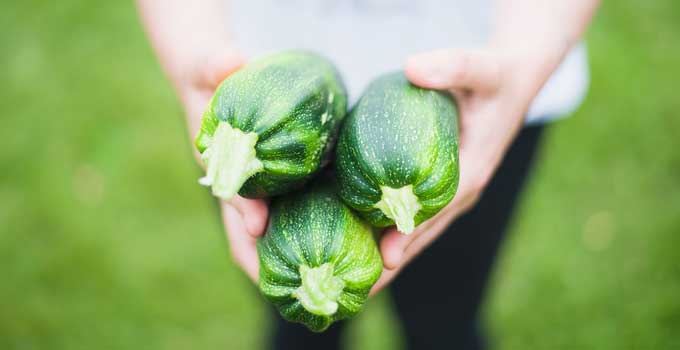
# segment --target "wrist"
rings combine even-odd
[[[528,26],[523,23],[505,23],[508,21],[500,21],[486,46],[498,55],[504,63],[506,72],[529,85],[533,85],[535,90],[539,90],[558,66],[570,50],[578,41],[578,37],[568,34],[570,32],[548,24],[536,26]],[[541,21],[548,21],[548,18],[542,18]],[[542,28],[538,32],[536,28]]]

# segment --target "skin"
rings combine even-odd
[[[450,223],[476,203],[521,127],[529,105],[572,46],[579,41],[599,4],[598,0],[496,0],[496,11],[491,39],[486,46],[476,49],[447,48],[415,54],[407,59],[404,66],[405,74],[412,83],[427,88],[449,90],[456,96],[460,110],[460,180],[457,194],[452,202],[434,217],[419,225],[411,235],[406,236],[391,228],[382,235],[380,247],[385,269],[370,293],[380,292],[415,257],[444,232]],[[226,11],[222,0],[207,0],[202,2],[137,0],[139,11],[153,46],[185,109],[191,138],[196,135],[201,116],[218,84],[247,61],[232,45],[224,23]],[[258,261],[255,241],[264,233],[268,216],[268,207],[266,201],[245,199],[237,196],[228,203],[221,202],[224,223],[233,258],[255,283],[258,279]]]

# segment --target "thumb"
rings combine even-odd
[[[215,88],[226,78],[245,64],[246,60],[241,54],[236,51],[226,50],[206,58],[200,65],[195,68],[199,71],[195,75],[198,84],[211,89]]]
[[[404,68],[407,78],[414,84],[425,88],[436,89],[460,89],[484,92],[492,92],[498,87],[500,80],[500,67],[496,59],[488,51],[468,49],[441,49],[414,55],[408,58]]]

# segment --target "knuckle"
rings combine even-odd
[[[452,63],[451,79],[458,81],[465,81],[469,76],[470,58],[469,54],[462,52],[457,52],[454,56]]]

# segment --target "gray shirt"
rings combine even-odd
[[[347,84],[351,101],[355,101],[370,81],[381,73],[401,69],[406,58],[412,54],[433,49],[455,47],[478,47],[484,45],[490,33],[494,0],[252,0],[231,0],[228,12],[229,29],[235,36],[236,41],[246,54],[254,56],[285,49],[295,48],[308,49],[327,56],[336,64]],[[540,122],[568,114],[578,107],[586,92],[588,83],[588,71],[585,47],[578,44],[566,58],[533,102],[527,117],[527,122]]]

